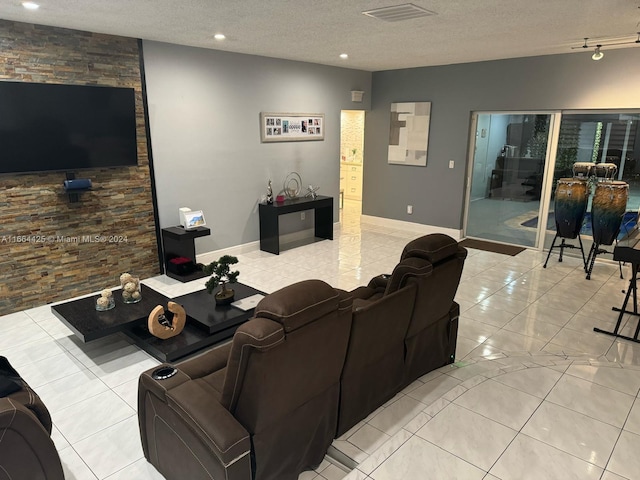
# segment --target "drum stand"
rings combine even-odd
[[[581,250],[583,262],[585,270],[587,269],[587,260],[585,260],[585,256],[581,239],[579,232],[577,236],[579,243],[579,247],[574,245],[565,243],[565,238],[563,237],[560,245],[555,246],[556,241],[559,237],[559,233],[556,233],[549,251],[545,262],[542,268],[546,268],[551,254],[554,248],[559,248],[560,252],[558,261],[561,262],[563,261],[563,252],[565,248],[571,249],[575,249],[579,248]]]
[[[613,253],[601,248],[600,249],[600,244],[594,242],[591,248],[585,264],[586,279],[590,280],[592,271],[593,270],[596,257],[598,254],[602,254]],[[622,266],[621,262],[619,262],[620,278],[623,279]],[[589,265],[587,268],[587,263]]]
[[[637,284],[638,264],[632,262],[632,275],[630,281],[629,287],[626,293],[624,301],[621,308],[612,307],[613,312],[614,311],[620,312],[613,332],[594,327],[595,332],[601,333],[628,340],[633,342],[640,343],[638,336],[640,332],[640,318],[639,320],[633,337],[624,336],[619,333],[622,320],[625,314],[630,314],[635,316],[639,316],[637,302]],[[633,311],[626,310],[631,294],[633,297]]]

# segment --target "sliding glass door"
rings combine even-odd
[[[572,177],[573,165],[578,162],[603,163],[616,165],[612,180],[626,183],[628,187],[628,197],[619,236],[625,235],[635,224],[640,204],[640,133],[640,112],[563,112],[560,124],[559,137],[553,179],[554,186],[560,178]],[[592,241],[591,214],[593,198],[598,193],[597,184],[592,186],[588,200],[587,212],[580,234],[586,249],[590,248]],[[549,247],[556,233],[553,189],[551,193],[552,198],[546,223],[545,248]]]
[[[471,156],[467,186],[467,206],[465,218],[465,236],[475,238],[525,246],[538,246],[542,237],[543,227],[538,220],[546,210],[541,202],[545,188],[545,174],[552,149],[551,134],[557,127],[556,113],[523,112],[519,113],[474,113],[472,120]]]

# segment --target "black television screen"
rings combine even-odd
[[[135,94],[133,88],[125,88],[13,82],[0,82],[0,173],[36,172],[58,170],[72,171],[78,169],[137,165]]]

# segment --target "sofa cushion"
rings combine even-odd
[[[427,260],[420,258],[405,258],[395,267],[393,272],[387,283],[386,289],[383,295],[387,295],[396,291],[405,286],[411,277],[424,277],[430,275],[433,270],[432,264]]]
[[[270,319],[281,324],[287,334],[337,309],[342,300],[340,294],[334,289],[324,282],[319,280],[306,280],[269,294],[257,304],[254,316]]]
[[[222,393],[220,401],[222,405],[233,413],[235,402],[242,387],[245,369],[250,355],[255,351],[265,352],[284,342],[285,336],[282,325],[264,318],[257,317],[243,324],[236,330],[230,351],[227,367],[222,370],[224,377],[217,377],[211,380],[217,389],[220,380],[223,380]]]
[[[413,257],[422,258],[434,264],[439,262],[458,253],[458,242],[449,236],[444,234],[430,234],[416,239],[408,243],[402,252],[401,259]]]

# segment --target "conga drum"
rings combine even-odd
[[[617,165],[613,163],[597,163],[593,168],[593,172],[596,177],[600,179],[613,179],[617,171]]]
[[[619,233],[623,216],[626,210],[629,186],[626,182],[615,181],[597,183],[592,204],[592,226],[594,243],[601,245],[612,245]]]
[[[587,178],[594,174],[593,170],[596,164],[592,162],[575,162],[572,168],[573,172],[573,176],[579,178]]]
[[[555,193],[555,220],[558,236],[563,238],[574,239],[577,237],[581,229],[586,211],[588,200],[588,189],[586,179],[563,178],[558,180]]]

